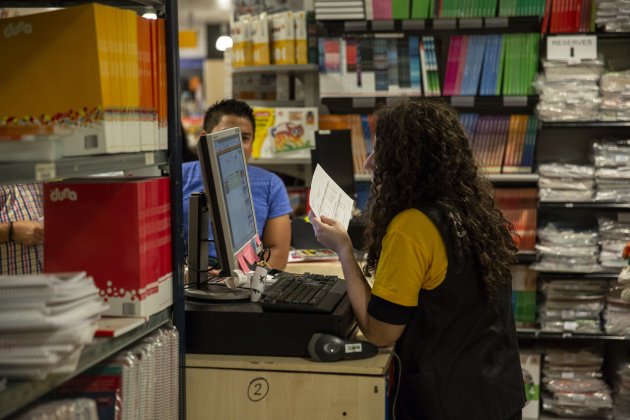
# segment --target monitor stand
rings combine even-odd
[[[213,284],[208,284],[208,229],[209,215],[205,193],[192,193],[189,202],[189,234],[187,263],[189,267],[188,275],[189,279],[188,287],[185,291],[185,296],[192,299],[213,302],[245,301],[250,299],[250,290],[237,288],[233,289],[223,285]]]

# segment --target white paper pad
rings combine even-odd
[[[318,163],[312,178],[309,199],[310,206],[314,213],[317,217],[324,216],[337,220],[347,231],[352,214],[353,199],[345,193],[323,169]]]

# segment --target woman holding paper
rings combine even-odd
[[[453,110],[438,102],[427,100],[407,100],[381,109],[377,114],[375,149],[364,165],[374,174],[367,214],[367,261],[362,270],[355,260],[350,239],[341,224],[323,214],[310,216],[318,241],[338,253],[342,264],[350,301],[358,324],[367,339],[382,347],[394,345],[402,364],[396,369],[400,384],[393,412],[396,419],[520,419],[525,397],[512,309],[510,264],[515,261],[516,248],[512,238],[513,228],[495,206],[491,185],[481,174],[475,161],[466,135]],[[373,289],[368,285],[365,276],[374,276]]]

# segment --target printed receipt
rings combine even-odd
[[[337,220],[347,231],[352,214],[353,199],[345,193],[323,169],[318,163],[314,172],[311,183],[311,188],[309,196],[309,202],[312,210],[317,217],[324,216]]]

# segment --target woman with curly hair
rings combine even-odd
[[[351,304],[359,327],[368,340],[382,347],[394,345],[401,362],[397,371],[399,387],[393,413],[396,419],[476,419],[491,420],[520,419],[525,399],[511,300],[511,282],[510,265],[515,262],[516,248],[512,238],[513,228],[495,205],[491,185],[481,174],[473,156],[469,142],[453,110],[444,104],[429,100],[406,100],[377,111],[375,147],[364,166],[374,174],[367,214],[367,260],[362,271],[355,259],[350,239],[343,228],[331,218],[310,216],[318,241],[338,253],[341,262]],[[369,286],[365,276],[373,277],[373,287]]]

